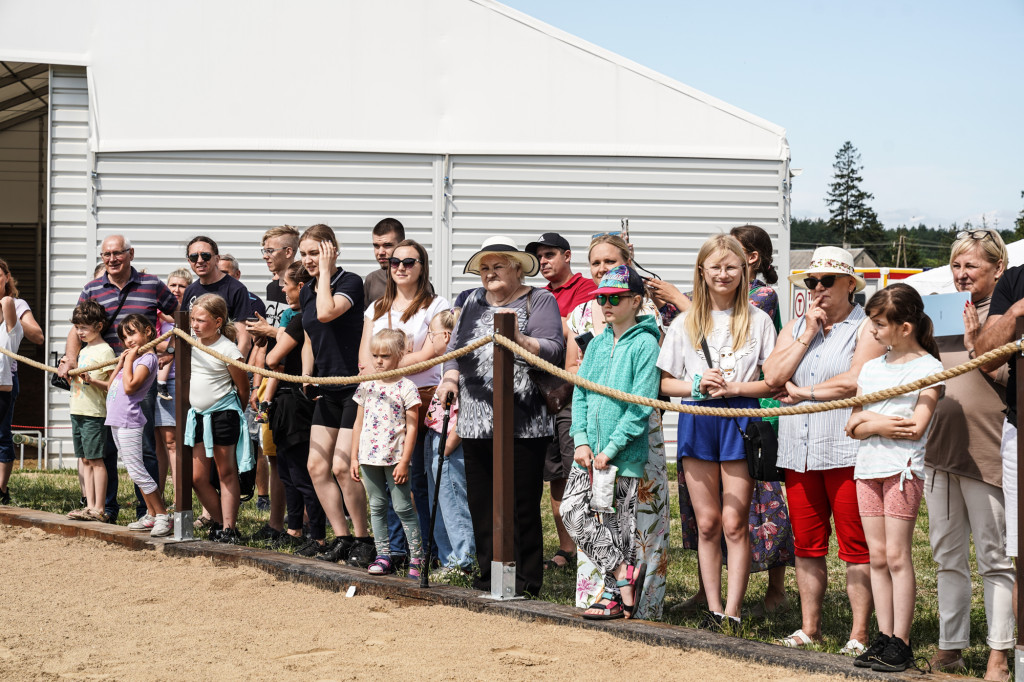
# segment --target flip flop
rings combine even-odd
[[[576,569],[576,557],[572,554],[563,550],[558,549],[552,558],[543,562],[544,570]],[[560,564],[554,561],[554,557],[561,557],[565,560],[566,564]]]
[[[789,636],[781,639],[776,640],[777,643],[790,648],[802,648],[816,644],[816,642],[807,635],[802,629],[799,629]]]

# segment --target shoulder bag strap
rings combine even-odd
[[[712,363],[710,350],[706,340],[702,335],[701,340],[701,347],[705,357],[705,360],[708,365],[709,369],[713,369],[714,367]],[[742,437],[747,440],[747,436],[743,430],[739,425],[738,421],[734,418],[730,418]],[[722,397],[721,399],[725,404],[726,408],[731,408],[726,398]]]
[[[124,304],[129,293],[129,288],[133,282],[128,282],[121,290],[121,292],[118,305],[114,312],[105,323],[101,331],[101,336],[105,334],[113,325]]]

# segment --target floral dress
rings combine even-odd
[[[779,566],[793,566],[795,561],[793,532],[783,491],[780,482],[755,481],[749,516],[749,527],[752,549],[752,559],[751,572],[761,572]],[[689,497],[682,466],[678,465],[677,470],[680,516],[682,531],[682,545],[684,549],[697,550],[698,542],[698,532],[695,514]],[[759,280],[755,280],[751,282],[750,302],[772,317],[777,332],[781,327],[781,321],[777,294],[772,288]],[[761,408],[779,407],[779,402],[771,399],[761,399]],[[778,417],[763,419],[777,429]],[[726,546],[723,538],[722,546],[723,560],[726,555]]]
[[[638,483],[635,544],[637,560],[647,564],[648,570],[636,617],[646,620],[656,620],[662,617],[669,555],[669,494],[663,429],[659,410],[653,410],[648,423],[650,449],[644,476]],[[604,590],[605,573],[579,550],[577,564],[576,607],[587,608],[599,598]],[[574,337],[594,330],[591,306],[589,301],[575,308],[567,318],[567,325]],[[639,315],[654,315],[660,329],[660,315],[650,300],[646,300]]]

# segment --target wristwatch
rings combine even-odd
[[[172,343],[169,343],[165,350],[166,353],[170,355],[174,355],[175,351],[175,348],[172,341]]]

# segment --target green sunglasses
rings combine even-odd
[[[596,295],[596,300],[602,307],[606,302],[613,306],[617,306],[626,297],[618,294],[607,295],[603,294]]]

